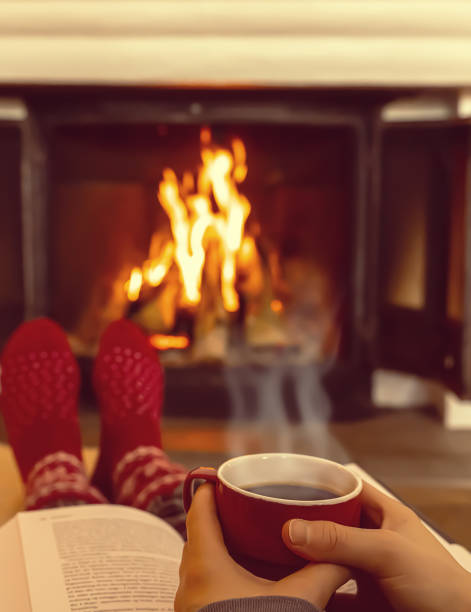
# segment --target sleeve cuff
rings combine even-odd
[[[200,609],[198,612],[280,612],[281,609],[284,612],[321,612],[319,609],[306,600],[292,597],[265,596],[260,597],[233,599],[224,600],[212,603]]]

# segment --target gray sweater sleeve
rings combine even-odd
[[[304,599],[291,597],[265,596],[260,597],[233,599],[225,600],[212,603],[200,609],[199,612],[280,612],[281,609],[284,612],[320,612],[319,609]]]

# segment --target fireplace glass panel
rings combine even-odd
[[[438,124],[389,125],[383,132],[383,167],[381,231],[380,326],[379,341],[381,365],[441,379],[460,392],[461,386],[461,357],[464,292],[466,172],[468,141],[467,127],[461,126],[446,126]]]
[[[430,186],[430,161],[426,153],[423,141],[409,130],[388,130],[386,134],[384,145],[384,165],[382,199],[383,207],[383,238],[382,242],[383,268],[381,291],[383,301],[390,305],[417,310],[423,309],[425,302],[426,243],[426,207]]]

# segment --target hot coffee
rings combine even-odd
[[[340,497],[338,494],[326,488],[315,487],[310,485],[285,483],[270,483],[266,484],[259,484],[242,487],[245,491],[273,498],[297,501],[313,501],[331,499]]]

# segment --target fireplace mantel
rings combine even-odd
[[[459,1],[389,0],[328,1],[324,0],[124,0],[74,1],[15,0],[0,3],[0,84],[79,84],[195,86],[296,86],[396,87],[401,86],[466,87],[471,85],[471,3]]]

